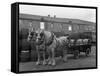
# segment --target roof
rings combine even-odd
[[[20,15],[19,13],[19,18],[21,19],[32,20],[36,20],[41,21],[41,19],[42,17],[44,21],[54,22],[65,23],[70,23],[68,22],[73,23],[86,25],[97,25],[93,22],[91,22],[78,19],[74,19],[64,18],[56,18],[58,17],[54,18],[55,17],[42,16],[37,15],[25,14],[21,13]]]

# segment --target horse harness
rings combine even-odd
[[[42,51],[42,50],[46,50],[47,46],[49,46],[52,45],[53,42],[54,40],[54,37],[55,35],[53,33],[51,33],[51,37],[49,38],[49,41],[46,43],[45,39],[43,39],[44,40],[44,42],[43,41],[38,45],[38,49],[40,49]],[[45,38],[45,37],[44,38]]]
[[[54,34],[52,33],[50,34],[53,36],[50,37],[48,43],[45,43],[46,46],[50,46],[53,42],[54,38]]]

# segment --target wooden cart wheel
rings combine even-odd
[[[88,47],[85,53],[87,57],[88,56],[90,55],[91,49],[89,48]]]
[[[77,59],[79,58],[79,50],[75,50],[74,54],[74,58]]]

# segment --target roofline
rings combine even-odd
[[[48,16],[44,16],[37,15],[35,16],[40,16],[41,18],[39,19],[26,18],[25,17],[23,18],[19,16],[19,19],[26,20],[34,21],[32,20],[37,21],[41,21],[41,19],[43,17],[44,17],[44,23],[45,22],[57,23],[70,24],[75,24],[84,25],[88,25],[90,24],[80,23],[72,23],[74,22],[70,23],[66,21],[66,22],[59,21],[61,22],[57,21],[47,20],[45,18],[49,17]],[[33,15],[31,14],[26,14],[20,13],[21,16],[21,14],[24,15]],[[86,21],[87,22],[94,24],[96,24],[94,22]],[[85,20],[75,19],[78,20],[83,21]],[[60,18],[58,19],[62,19],[64,18]],[[49,18],[54,18],[52,17],[51,17]],[[55,19],[57,19],[56,17]],[[66,17],[65,19],[67,19]],[[70,22],[70,19],[69,20]]]
[[[74,25],[72,24],[84,25],[88,25],[90,24],[85,24],[75,23],[63,22],[56,21],[44,20],[44,22],[57,23],[67,24],[71,24]],[[34,21],[32,20],[36,21],[40,21],[39,22],[42,20],[38,19],[32,19],[24,18],[19,18],[19,19],[23,20],[27,20]]]

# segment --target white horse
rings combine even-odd
[[[65,36],[60,36],[62,37],[56,38],[57,40],[57,45],[58,43],[57,50],[58,52],[59,50],[61,54],[61,58],[62,57],[64,62],[68,61],[67,60],[67,52],[68,48],[67,50],[68,46],[68,39],[67,38],[69,37]]]
[[[34,40],[35,39],[35,44],[36,44],[36,51],[37,51],[37,55],[38,55],[38,60],[37,60],[36,65],[38,65],[41,64],[41,58],[40,57],[41,57],[41,50],[42,50],[42,56],[43,56],[43,63],[42,63],[44,66],[45,64],[55,65],[57,63],[55,62],[55,58],[54,58],[55,57],[55,52],[54,52],[56,47],[56,40],[55,40],[54,34],[51,32],[50,31],[42,30],[42,29],[39,29],[34,32],[34,34],[31,34],[32,33],[32,31],[29,33],[29,35],[28,35],[28,40]],[[45,55],[47,51],[48,54],[49,54],[48,60],[46,61]],[[33,35],[34,35],[34,36]],[[48,62],[48,63],[47,63]]]
[[[36,65],[37,65],[41,64],[41,60],[40,55],[41,57],[41,53],[40,53],[42,49],[43,63],[42,64],[45,65],[47,64],[52,65],[54,65],[52,66],[56,65],[55,56],[55,51],[56,49],[60,49],[63,53],[63,60],[66,61],[67,60],[67,56],[65,55],[66,53],[65,54],[66,50],[65,52],[66,49],[65,48],[68,41],[67,42],[67,37],[62,36],[64,37],[55,38],[57,37],[53,34],[55,33],[52,33],[52,32],[40,29],[39,29],[35,31],[34,34],[29,33],[31,34],[28,36],[29,41],[31,39],[32,40],[33,38],[33,41],[35,37],[36,48],[38,56],[38,61],[37,59]],[[46,51],[48,54],[49,55],[47,61],[45,57]],[[31,36],[34,35],[36,36]],[[61,50],[64,49],[63,51]]]

